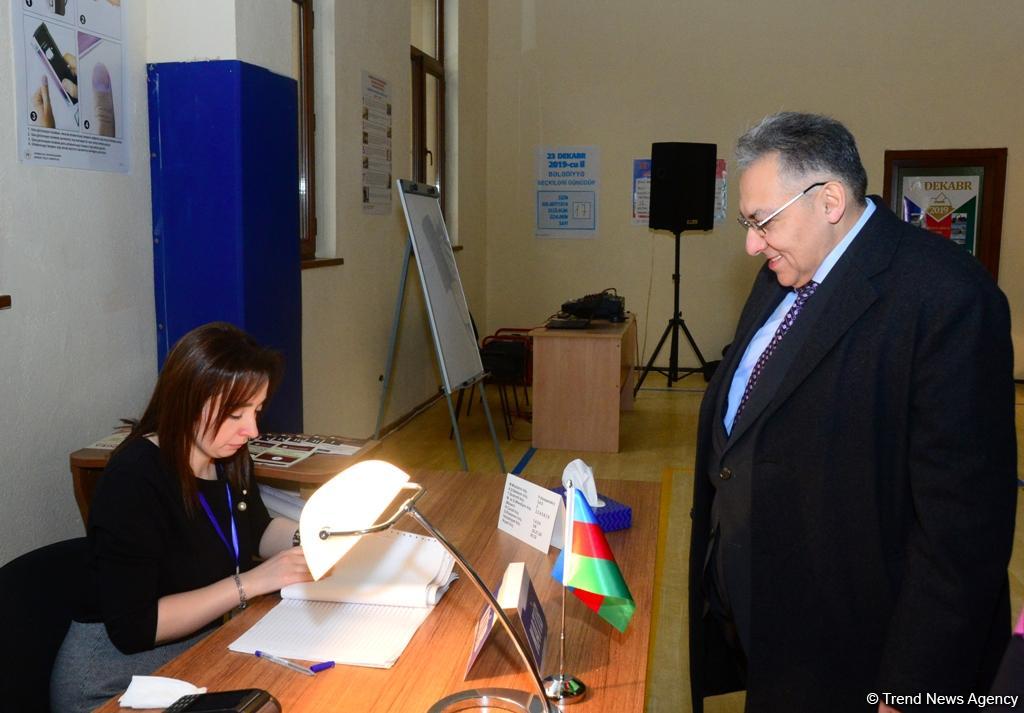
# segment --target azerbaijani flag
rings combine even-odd
[[[564,585],[587,606],[620,631],[624,632],[635,610],[635,604],[605,538],[604,534],[584,496],[577,488],[570,487],[567,492],[566,520],[572,527],[567,527],[565,546],[552,569],[552,576]],[[566,552],[570,553],[566,564]]]

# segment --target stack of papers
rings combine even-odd
[[[286,517],[298,523],[302,510],[306,501],[296,492],[275,488],[260,482],[258,486],[261,497],[271,517]]]
[[[254,626],[230,645],[229,650],[253,654],[257,649],[283,657],[309,661],[332,660],[336,663],[384,668],[392,667],[419,627],[455,578],[454,560],[434,538],[395,530],[362,537],[329,575],[317,582],[292,585],[281,590],[282,601]]]
[[[128,435],[131,429],[131,425],[124,425],[114,429],[111,434],[85,447],[88,448],[106,450],[112,450],[122,443]]]
[[[314,434],[300,434],[264,433],[259,436],[258,440],[262,442],[268,442],[272,445],[285,443],[295,446],[312,448],[314,453],[337,455],[352,455],[359,451],[360,446],[348,443],[338,437]]]

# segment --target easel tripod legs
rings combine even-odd
[[[377,419],[374,435],[374,439],[379,439],[381,430],[393,366],[401,314],[413,245],[409,241],[404,256],[397,298],[393,314],[392,326],[384,372],[381,379],[382,383]],[[468,465],[457,420],[457,414],[450,394],[445,386],[445,396],[462,470],[468,470]],[[485,393],[482,376],[478,382],[480,387],[484,410],[496,456],[504,474],[506,469]],[[434,338],[435,352],[441,362],[440,347],[435,333]]]
[[[482,378],[477,384],[480,386],[482,404],[496,456],[503,474],[507,472],[501,449],[497,438]],[[468,470],[468,466],[458,423],[457,411],[452,401],[451,394],[445,393],[446,400],[452,426],[451,431],[454,437],[463,471]],[[463,390],[459,390],[459,401],[461,402]]]
[[[460,430],[458,426],[457,418],[450,393],[445,392],[445,396],[450,417],[452,424],[452,428],[462,469],[468,472],[468,466],[465,455]]]

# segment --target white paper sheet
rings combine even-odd
[[[390,668],[454,579],[454,560],[438,541],[431,537],[394,529],[361,538],[329,575],[317,582],[290,585],[281,591],[283,600],[252,628],[229,646],[230,650],[249,653],[261,650],[282,657],[313,661],[332,660],[340,664]]]
[[[229,646],[231,651],[252,654],[258,649],[282,657],[307,661],[333,661],[338,664],[356,665],[381,668],[392,667],[432,608],[402,607],[291,600],[283,600],[256,624]]]
[[[437,603],[453,579],[454,560],[437,540],[431,537],[397,530],[387,531],[362,537],[330,573],[319,581],[289,585],[281,591],[282,598],[402,606],[429,607]]]
[[[296,493],[272,487],[262,483],[258,486],[263,501],[272,517],[282,516],[291,519],[297,523],[300,519],[302,509],[306,501]]]

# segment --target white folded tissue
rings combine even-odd
[[[155,676],[132,676],[131,684],[119,700],[121,707],[140,709],[167,708],[180,698],[187,695],[205,693],[207,689],[203,687],[197,687],[187,682],[171,678]]]
[[[562,484],[566,489],[571,484],[583,492],[589,505],[593,508],[602,507],[606,504],[599,498],[592,468],[580,459],[575,459],[568,464],[563,471],[562,478]]]

